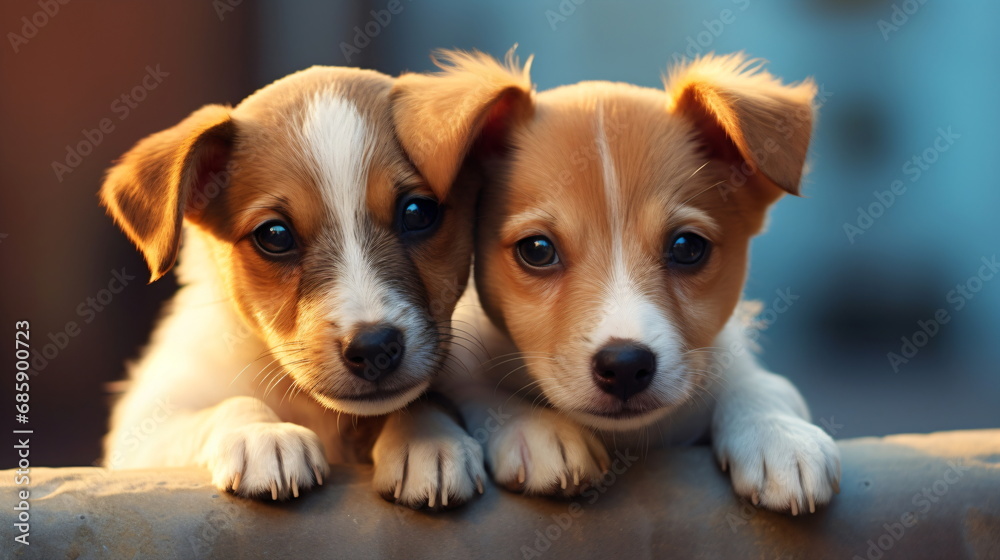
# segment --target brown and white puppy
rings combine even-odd
[[[754,62],[735,55],[703,58],[672,72],[664,91],[617,83],[587,82],[539,93],[511,115],[507,157],[484,162],[493,170],[480,198],[475,261],[476,289],[488,321],[461,302],[455,318],[480,331],[496,360],[479,366],[489,374],[478,388],[455,382],[451,388],[472,430],[488,425],[487,461],[497,482],[533,493],[571,493],[609,467],[609,455],[602,441],[642,447],[657,437],[668,443],[691,442],[709,432],[718,458],[738,493],[774,510],[811,511],[831,498],[839,483],[839,450],[829,436],[809,422],[805,403],[790,382],[759,367],[751,356],[738,311],[746,273],[750,239],[763,229],[767,209],[784,193],[798,194],[812,127],[815,87],[811,81],[785,86]],[[452,72],[488,73],[492,63],[484,57],[462,55]],[[517,393],[515,398],[494,396],[498,378]],[[466,366],[476,367],[476,360],[465,355]]]
[[[130,387],[114,408],[104,462],[112,468],[200,465],[210,469],[214,485],[241,495],[286,498],[323,481],[329,463],[363,458],[363,430],[357,430],[358,417],[390,415],[375,443],[375,482],[379,491],[409,505],[456,503],[472,496],[483,475],[481,448],[446,414],[421,400],[404,413],[397,412],[423,394],[442,365],[451,339],[449,319],[468,279],[472,249],[472,190],[450,188],[465,153],[495,107],[492,99],[472,100],[463,114],[452,112],[448,128],[420,130],[427,118],[409,99],[427,88],[411,78],[401,90],[389,76],[360,69],[315,67],[283,78],[251,95],[235,108],[209,104],[175,126],[142,140],[110,170],[100,193],[103,205],[146,257],[153,281],[170,271],[180,253],[179,278],[182,285],[140,361],[132,368]],[[375,431],[382,427],[380,420],[360,423]],[[413,111],[392,111],[397,104]]]

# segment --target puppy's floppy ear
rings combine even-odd
[[[747,60],[742,53],[726,56],[704,56],[687,65],[672,70],[667,81],[667,92],[671,99],[671,111],[692,120],[701,134],[711,155],[734,163],[751,174],[759,174],[778,187],[798,196],[814,118],[813,101],[817,88],[811,79],[797,84],[785,85],[761,68],[762,61]]]
[[[179,249],[182,221],[185,215],[195,218],[198,211],[192,203],[192,195],[200,191],[214,174],[224,170],[230,158],[235,131],[230,115],[231,109],[220,105],[208,105],[198,110],[173,127],[145,138],[119,159],[108,172],[100,192],[101,201],[115,221],[142,252],[150,269],[152,282],[164,275],[174,265]]]
[[[440,51],[434,62],[443,70],[435,74],[404,74],[397,79],[392,91],[393,117],[397,135],[402,145],[433,191],[442,199],[447,193],[465,158],[474,145],[487,150],[495,150],[501,146],[512,122],[530,116],[532,109],[532,88],[529,75],[531,58],[522,69],[511,49],[504,64],[481,52]]]

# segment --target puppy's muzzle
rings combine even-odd
[[[380,324],[362,326],[347,340],[342,342],[343,351],[342,356],[347,369],[357,376],[370,382],[377,383],[384,380],[397,370],[404,356],[405,348],[403,333],[396,327],[384,323]]]
[[[656,369],[656,358],[652,351],[644,345],[630,340],[612,340],[594,355],[593,364],[593,376],[595,384],[603,391],[620,398],[624,403],[631,397],[643,391],[650,385]]]

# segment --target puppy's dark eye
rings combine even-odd
[[[674,237],[667,251],[667,257],[669,264],[685,266],[695,265],[702,261],[708,253],[709,245],[708,241],[699,235],[688,232],[681,232]]]
[[[263,252],[274,255],[286,253],[295,247],[295,240],[290,228],[286,223],[280,220],[270,220],[258,226],[253,232],[253,236],[257,245]]]
[[[517,245],[517,252],[521,260],[529,266],[539,268],[551,266],[560,262],[554,245],[551,240],[544,236],[532,236],[519,241]]]
[[[438,222],[440,211],[438,203],[432,199],[422,196],[413,196],[402,200],[400,204],[400,214],[399,221],[400,227],[403,233],[413,233],[427,231],[434,227]]]

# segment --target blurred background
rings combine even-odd
[[[539,90],[582,80],[605,79],[661,88],[661,76],[670,64],[702,53],[742,51],[770,60],[769,70],[789,81],[813,76],[821,88],[821,106],[804,198],[786,198],[775,207],[769,231],[755,242],[747,296],[763,300],[770,325],[760,333],[764,363],[795,381],[811,406],[815,420],[836,438],[1000,426],[1000,278],[986,265],[1000,252],[1000,190],[996,182],[1000,37],[995,31],[1000,3],[911,0],[714,0],[710,1],[514,0],[499,2],[380,0],[357,2],[210,0],[159,2],[52,0],[15,0],[0,4],[0,189],[0,311],[4,336],[13,337],[15,320],[30,319],[35,356],[31,389],[32,465],[89,465],[97,459],[108,412],[106,383],[123,378],[125,361],[136,358],[162,305],[176,287],[172,277],[147,286],[146,265],[97,204],[103,170],[141,137],[172,125],[204,103],[236,103],[256,89],[288,73],[316,64],[370,67],[388,73],[431,70],[429,51],[441,47],[476,48],[501,57],[515,42],[522,57],[534,53],[533,77]],[[6,416],[13,394],[9,376],[0,396]],[[13,454],[3,454],[0,469],[13,466]],[[13,356],[2,357],[5,371],[12,372]],[[780,291],[791,303],[774,305]],[[943,309],[948,322],[932,323]]]

